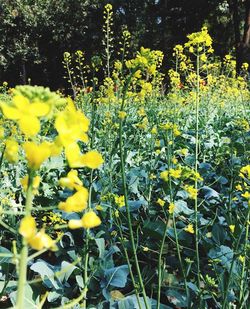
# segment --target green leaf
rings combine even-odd
[[[104,256],[105,250],[105,242],[104,238],[96,238],[95,241],[98,247],[99,253],[99,258],[102,258]]]
[[[53,288],[58,289],[59,289],[59,286],[57,282],[54,278],[55,274],[55,270],[52,265],[50,265],[44,261],[42,260],[39,261],[34,263],[34,264],[29,268],[35,272],[39,273],[42,279],[44,284],[49,288],[55,287]]]
[[[7,263],[11,263],[12,257],[13,256],[12,252],[4,247],[0,246],[0,264]]]
[[[24,308],[35,309],[39,308],[37,306],[39,302],[39,295],[35,296],[31,287],[31,286],[27,284],[25,287],[24,300]],[[12,303],[14,307],[16,303],[17,294],[17,291],[15,291],[9,294],[11,302]]]
[[[149,236],[155,239],[162,239],[165,227],[165,223],[159,220],[153,222],[149,221],[145,221],[144,225],[143,230],[145,234],[145,236]]]
[[[129,273],[129,269],[127,265],[121,265],[123,266],[116,267],[109,269],[105,270],[104,274],[106,282],[107,282],[105,286],[106,288],[109,286],[118,287],[122,288],[125,287],[127,281],[127,277]]]
[[[182,213],[188,215],[192,214],[194,211],[189,208],[188,209],[187,202],[183,200],[179,200],[175,202],[175,206],[174,213],[177,214]]]

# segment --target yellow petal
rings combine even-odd
[[[40,122],[37,117],[31,116],[22,116],[20,120],[19,121],[19,126],[21,131],[28,137],[34,136],[37,135],[40,130]]]
[[[4,115],[7,119],[16,120],[20,119],[21,115],[20,111],[17,108],[11,107],[6,104],[2,103],[1,105],[2,111]]]
[[[29,245],[34,249],[39,251],[45,248],[50,249],[48,248],[55,249],[55,243],[51,238],[50,236],[46,234],[44,230],[43,229],[40,231],[33,237],[29,239],[28,240]]]
[[[29,112],[33,115],[39,117],[41,117],[47,115],[50,111],[50,106],[48,104],[42,103],[37,102],[37,103],[30,104],[29,108]]]
[[[94,151],[90,151],[83,155],[82,154],[81,161],[83,165],[93,169],[95,169],[99,167],[103,164],[104,161],[102,157],[97,151],[93,150]]]
[[[82,220],[70,220],[68,224],[69,228],[72,229],[76,229],[81,228],[83,227],[82,222]]]
[[[20,227],[19,228],[19,232],[24,238],[29,239],[33,237],[36,233],[36,224],[35,219],[31,216],[25,216],[21,221]]]
[[[99,226],[101,224],[101,220],[100,219],[96,214],[94,211],[90,211],[86,213],[85,213],[82,218],[81,221],[82,219],[82,226],[87,229],[88,228],[93,228]]]
[[[27,110],[29,107],[30,103],[29,99],[21,95],[15,95],[13,98],[13,102],[16,107],[21,111],[27,112]]]
[[[80,148],[77,143],[73,143],[65,147],[65,153],[68,163],[71,168],[76,168],[83,167],[84,165],[81,159],[82,157],[80,150]]]

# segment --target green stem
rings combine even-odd
[[[141,288],[144,301],[146,309],[149,309],[149,304],[148,306],[147,298],[143,281],[141,274],[139,263],[137,255],[134,236],[133,232],[132,223],[129,206],[128,203],[128,198],[126,180],[125,170],[124,155],[123,150],[122,129],[122,119],[120,120],[119,133],[119,142],[120,154],[121,168],[122,180],[124,196],[126,211],[128,223],[130,240],[131,242],[134,259],[137,272],[139,280],[139,283]]]
[[[249,233],[249,224],[250,210],[248,210],[248,212],[246,224],[246,232],[244,248],[244,259],[242,265],[241,281],[240,286],[240,290],[239,303],[240,305],[243,299],[244,293],[244,284],[245,270],[246,262],[247,252],[247,248]]]
[[[117,224],[119,230],[121,241],[121,242],[125,256],[129,269],[130,274],[133,286],[134,286],[136,296],[139,309],[142,309],[141,304],[139,297],[138,288],[137,284],[136,284],[132,269],[130,261],[126,247],[124,243],[123,237],[123,233],[121,228],[121,224],[119,221]]]
[[[19,260],[19,275],[18,282],[17,297],[17,301],[16,308],[19,309],[24,309],[24,302],[25,292],[27,277],[27,272],[28,250],[28,245],[26,240],[23,236],[22,241],[22,248]],[[25,212],[25,217],[30,216],[32,208],[33,194],[33,178],[34,176],[33,171],[29,171],[28,175],[29,175],[28,185],[26,197]]]
[[[195,117],[195,124],[196,122],[195,133],[196,138],[195,141],[195,173],[197,176],[198,170],[198,162],[199,142],[199,111],[200,97],[199,99],[200,93],[200,67],[199,69],[200,63],[199,54],[198,52],[197,59],[197,79],[196,96]],[[199,241],[198,220],[198,198],[196,198],[195,201],[195,210],[194,214],[195,218],[195,245],[196,257],[197,275],[197,279],[198,289],[202,288],[201,287],[200,278],[200,268],[199,247]],[[198,180],[196,176],[195,181],[195,189],[198,190]]]
[[[232,274],[235,261],[236,257],[236,254],[234,254],[234,256],[232,258],[231,264],[230,266],[229,275],[228,277],[226,286],[223,298],[223,301],[221,309],[226,309],[227,299],[228,291],[230,286]],[[239,236],[235,247],[234,252],[238,252],[238,250],[240,243],[244,230],[242,228],[242,230]],[[248,220],[248,215],[245,220],[244,225],[247,224]]]

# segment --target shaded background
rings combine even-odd
[[[84,50],[87,60],[94,55],[104,53],[102,28],[103,22],[103,9],[106,3],[112,3],[114,11],[114,47],[118,45],[122,30],[125,24],[132,35],[131,52],[135,52],[140,46],[163,50],[165,55],[164,64],[165,68],[171,66],[171,57],[173,45],[185,42],[187,34],[200,30],[203,25],[207,25],[214,40],[214,46],[216,54],[221,57],[230,52],[236,55],[238,66],[244,61],[250,61],[249,47],[250,37],[250,0],[129,0],[115,0],[111,1],[95,0],[0,0],[0,83],[6,81],[12,86],[19,84],[26,84],[29,77],[32,84],[41,84],[54,89],[65,87],[64,72],[62,61],[64,51],[74,52],[78,49]]]

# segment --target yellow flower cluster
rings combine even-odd
[[[196,32],[188,35],[187,37],[189,42],[185,43],[185,47],[189,49],[189,52],[193,53],[198,51],[199,52],[203,51],[204,48],[207,48],[209,53],[211,53],[213,52],[212,45],[212,39],[208,32],[208,31],[207,27],[203,27],[200,32]]]
[[[14,95],[11,105],[3,102],[0,102],[1,109],[6,119],[15,120],[18,124],[21,131],[27,137],[33,137],[39,133],[41,127],[40,122],[41,118],[49,114],[51,109],[50,105],[42,102],[36,101],[32,102],[27,98],[21,95]]]
[[[70,220],[69,223],[69,228],[72,229],[83,228],[87,229],[96,227],[100,225],[101,223],[101,221],[94,211],[90,210],[91,211],[86,212],[80,220]]]
[[[55,242],[50,236],[45,233],[44,228],[39,231],[37,231],[35,219],[31,216],[29,215],[24,217],[21,221],[19,229],[19,232],[30,246],[32,248],[39,251],[45,248],[48,249],[56,250],[57,248],[55,244]]]

